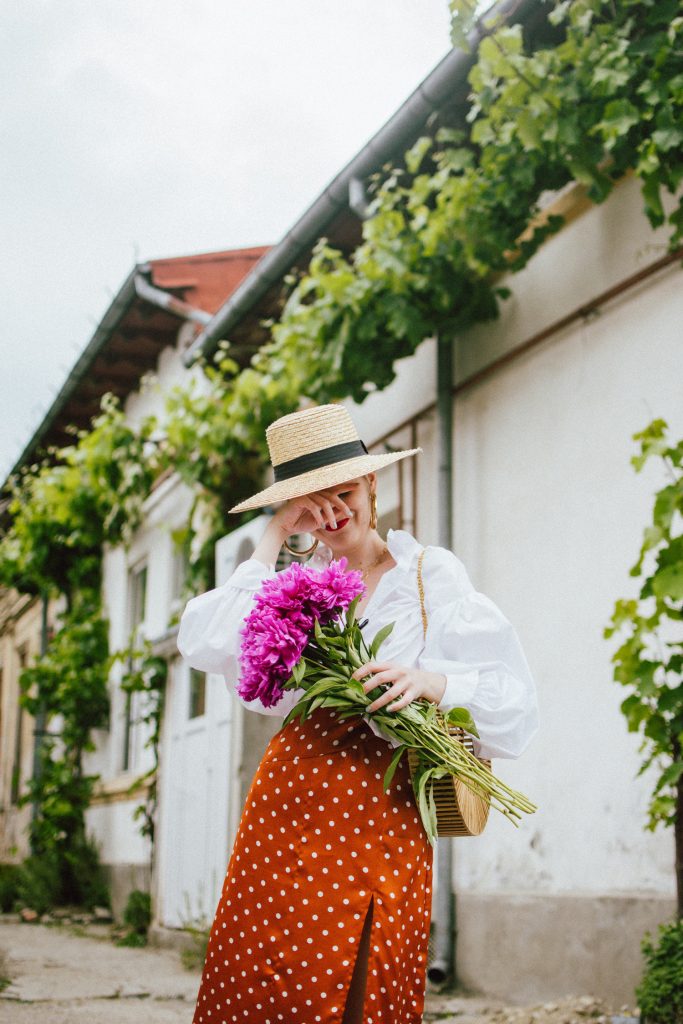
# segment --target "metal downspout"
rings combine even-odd
[[[452,550],[453,526],[453,398],[452,391],[453,369],[453,340],[438,337],[437,344],[438,495],[438,544],[448,550]],[[454,951],[455,921],[455,906],[452,885],[453,857],[453,839],[441,836],[436,842],[436,860],[437,894],[434,902],[435,936],[433,960],[428,970],[428,979],[438,984],[455,978]]]

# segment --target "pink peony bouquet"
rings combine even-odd
[[[240,662],[242,671],[238,692],[246,700],[259,698],[266,708],[277,704],[283,695],[286,683],[299,663],[314,634],[316,622],[320,628],[329,625],[354,602],[365,590],[360,572],[344,572],[348,560],[332,561],[324,571],[314,571],[294,562],[288,569],[265,581],[243,626]]]
[[[336,708],[340,718],[367,714],[367,708],[385,689],[380,684],[366,694],[361,681],[350,678],[355,669],[375,658],[382,643],[391,633],[394,623],[387,625],[367,645],[356,617],[356,607],[365,587],[359,571],[346,572],[347,560],[343,557],[320,572],[295,563],[264,582],[242,627],[240,657],[241,677],[236,690],[245,701],[258,698],[265,707],[276,706],[287,689],[300,688],[305,692],[283,721],[284,725],[297,716],[304,720],[320,706]],[[457,776],[472,791],[484,797],[515,824],[521,810],[529,813],[537,809],[524,795],[513,790],[489,771],[447,728],[456,724],[477,737],[477,729],[468,709],[455,707],[443,716],[432,702],[421,698],[394,712],[382,707],[371,713],[384,732],[400,742],[384,777],[383,787],[386,792],[402,755],[412,749],[418,756],[418,767],[413,778],[418,806],[429,840],[433,845],[437,832],[436,811],[431,782],[447,773]]]

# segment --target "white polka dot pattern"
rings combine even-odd
[[[363,1020],[368,1024],[419,1024],[422,1020],[431,905],[432,851],[417,811],[406,758],[402,759],[386,795],[381,784],[394,749],[375,735],[360,718],[342,720],[330,709],[318,709],[304,724],[295,719],[273,736],[250,786],[211,931],[193,1024],[230,1024],[247,1021],[262,1024],[340,1024],[366,913],[372,900],[372,924]]]

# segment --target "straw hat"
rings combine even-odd
[[[241,512],[300,496],[362,476],[422,450],[418,448],[382,454],[369,454],[354,425],[346,408],[338,404],[328,404],[313,407],[281,417],[267,428],[266,436],[275,478],[274,484],[229,509],[231,513]]]

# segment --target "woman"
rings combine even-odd
[[[422,573],[429,627],[424,638],[417,582],[417,560],[422,546],[405,530],[390,530],[385,543],[376,530],[376,470],[421,449],[369,455],[344,406],[326,404],[280,418],[266,430],[275,484],[230,510],[237,512],[281,501],[253,554],[222,586],[189,600],[181,620],[177,647],[194,668],[222,674],[228,687],[248,709],[284,717],[302,694],[290,689],[273,708],[238,697],[240,628],[264,579],[274,574],[278,552],[293,534],[306,532],[314,536],[313,568],[345,556],[348,570],[360,570],[367,588],[357,607],[370,639],[388,622],[396,622],[377,659],[354,672],[368,692],[381,683],[387,687],[360,718],[341,721],[330,709],[318,708],[303,724],[296,718],[272,737],[248,793],[212,929],[193,1024],[221,1021],[299,1024],[420,1024],[422,1017],[431,904],[432,852],[418,814],[406,758],[402,759],[386,795],[381,784],[395,744],[373,721],[371,712],[386,705],[395,711],[420,698],[435,702],[441,710],[460,705],[470,709],[480,734],[474,752],[483,757],[519,757],[539,727],[535,685],[515,630],[494,603],[472,586],[464,566],[454,554],[440,547],[427,547]]]

